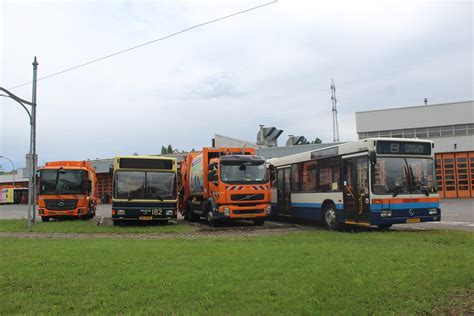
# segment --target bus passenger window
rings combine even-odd
[[[317,191],[318,185],[317,166],[317,162],[315,161],[308,161],[303,164],[302,177],[302,185],[301,190],[305,192],[312,192]]]

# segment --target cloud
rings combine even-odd
[[[158,153],[162,145],[170,144],[183,150],[208,146],[214,132],[254,141],[260,123],[286,130],[280,143],[284,143],[287,134],[303,135],[310,139],[317,137],[329,142],[332,138],[330,87],[331,77],[336,80],[340,133],[343,140],[356,140],[354,111],[396,106],[421,104],[426,96],[431,103],[473,99],[472,60],[473,53],[472,2],[400,1],[335,1],[323,2],[297,1],[280,1],[268,7],[184,33],[178,36],[39,82],[38,87],[38,150],[40,162],[63,159],[101,158],[136,152],[143,154]],[[31,79],[31,64],[34,54],[38,56],[40,77],[174,32],[198,23],[263,3],[249,0],[240,2],[102,1],[91,2],[77,1],[56,2],[2,1],[0,5],[0,86],[7,88]],[[28,151],[29,125],[24,111],[10,100],[0,97],[0,154],[13,159],[18,168],[24,164],[24,155]],[[31,99],[31,86],[13,90],[24,99]]]

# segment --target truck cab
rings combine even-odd
[[[44,167],[39,170],[40,178],[39,185],[38,212],[41,217],[42,221],[47,222],[52,218],[73,218],[90,219],[94,217],[96,212],[96,176],[95,171],[88,162],[82,161],[59,161],[46,163]]]
[[[187,159],[182,162],[181,171],[182,175],[181,204],[181,211],[187,220],[196,221],[204,216],[212,226],[222,220],[227,219],[233,220],[240,219],[252,219],[255,225],[263,225],[267,216],[271,212],[269,178],[264,158],[255,155],[253,150],[246,152],[239,148],[226,148],[225,150],[212,148],[204,148],[202,153],[197,155],[188,155]]]

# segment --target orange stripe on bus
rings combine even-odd
[[[372,202],[374,204],[397,204],[408,203],[429,202],[439,202],[439,198],[437,197],[429,198],[431,197],[428,197],[424,198],[399,198],[379,199],[373,199]]]

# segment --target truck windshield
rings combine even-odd
[[[256,164],[254,163],[227,163],[225,164],[221,164],[221,178],[223,182],[232,183],[263,182],[266,182],[267,180],[265,164],[263,163]]]
[[[119,171],[115,173],[114,190],[114,198],[131,200],[132,199],[163,200],[176,199],[176,177],[174,173],[168,172],[147,172],[143,171],[139,172],[129,171]]]
[[[49,194],[85,194],[86,192],[85,182],[86,176],[86,171],[82,170],[54,169],[47,170],[40,170],[40,194],[48,195]]]
[[[373,169],[373,173],[372,190],[374,194],[391,194],[395,196],[399,194],[427,194],[436,192],[435,182],[434,161],[430,158],[413,158],[391,157],[378,157]]]

